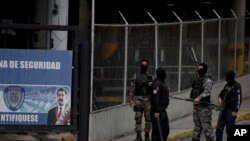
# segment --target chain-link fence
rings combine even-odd
[[[170,23],[136,24],[94,24],[92,52],[93,59],[92,68],[91,111],[93,111],[127,103],[125,102],[130,89],[130,81],[134,73],[139,70],[139,61],[143,58],[148,59],[150,64],[148,72],[154,75],[157,67],[162,67],[166,70],[167,74],[166,82],[171,92],[178,92],[190,88],[190,83],[196,78],[196,66],[197,62],[207,62],[210,72],[214,81],[218,81],[224,79],[224,75],[227,70],[234,70],[239,75],[249,72],[249,37],[246,36],[248,31],[245,29],[248,18],[241,19],[237,18],[219,18],[217,19],[210,19],[206,20]]]

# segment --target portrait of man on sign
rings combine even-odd
[[[66,90],[63,88],[59,88],[56,93],[57,105],[58,106],[54,107],[48,111],[48,113],[47,124],[52,125],[70,125],[70,104],[68,100],[69,99],[67,90]]]

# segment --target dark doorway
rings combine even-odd
[[[21,0],[8,0],[6,1],[1,1],[0,4],[0,22],[3,23],[25,24],[30,24],[34,23],[35,5],[35,1],[33,0],[19,1]],[[24,30],[8,29],[1,29],[0,36],[0,48],[15,48],[19,49],[24,48],[29,48],[31,47],[32,35],[31,31]]]

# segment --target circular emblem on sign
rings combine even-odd
[[[3,92],[4,100],[6,105],[11,111],[15,111],[19,109],[22,105],[24,101],[25,94],[25,90],[21,87],[17,86],[9,86],[4,89],[4,94]]]

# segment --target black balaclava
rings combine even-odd
[[[226,78],[225,79],[229,84],[233,84],[235,82],[234,78],[235,80],[235,75],[234,71],[228,71],[226,74]]]
[[[202,66],[204,68],[199,70],[199,68],[197,71],[200,77],[201,76],[202,76],[207,73],[207,71],[208,67],[206,63],[202,63],[198,64],[198,66]]]
[[[158,79],[159,77],[160,81],[164,82],[166,77],[166,73],[164,69],[162,68],[158,68],[156,71],[156,75]]]
[[[140,69],[141,67],[140,71],[142,74],[146,74],[148,69],[148,60],[144,59],[143,58],[140,62]],[[147,62],[146,63],[146,64],[143,63]]]

